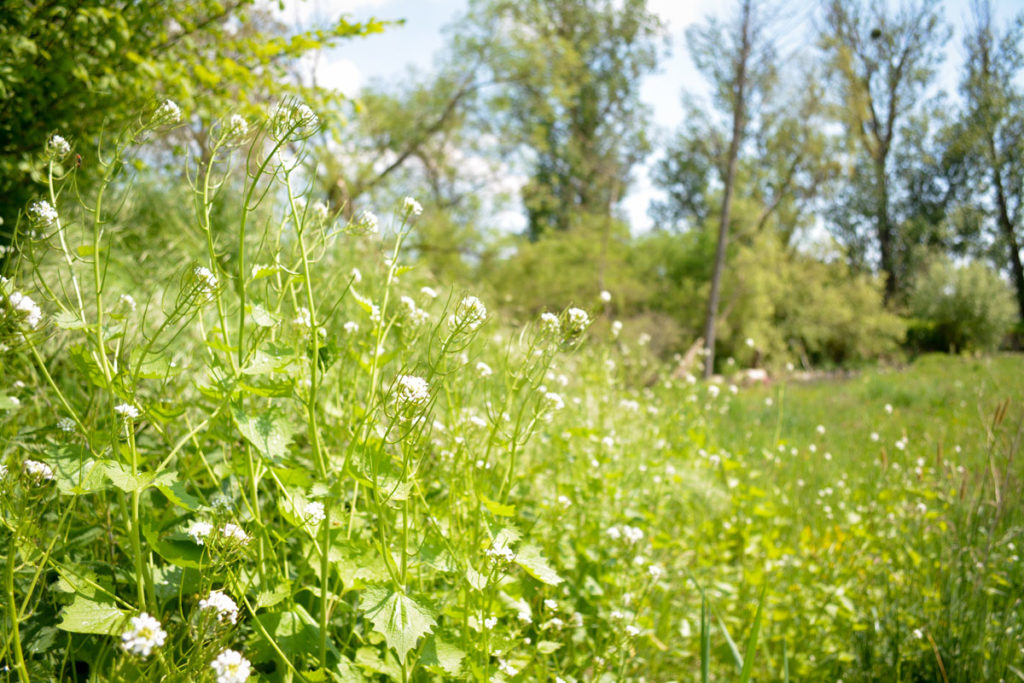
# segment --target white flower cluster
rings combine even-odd
[[[38,200],[29,205],[28,213],[31,220],[36,224],[40,226],[49,226],[58,220],[58,214],[55,208],[46,200]]]
[[[200,545],[205,545],[205,540],[213,532],[213,527],[210,523],[202,521],[197,521],[192,523],[186,531],[187,534],[192,537],[195,542]]]
[[[491,367],[484,362],[482,360],[476,364],[476,372],[480,378],[485,378],[490,377],[493,373]]]
[[[487,549],[486,554],[491,560],[491,561],[496,563],[501,562],[511,562],[515,559],[515,554],[508,546],[505,545],[501,546],[493,546]]]
[[[144,657],[148,657],[154,648],[162,646],[166,639],[167,634],[162,628],[160,622],[147,613],[144,612],[131,619],[131,628],[122,634],[122,647],[129,652]]]
[[[231,597],[220,591],[212,591],[206,599],[199,600],[199,610],[210,610],[215,611],[218,621],[222,623],[228,621],[232,624],[237,623],[238,607]]]
[[[249,535],[240,527],[238,525],[231,523],[226,523],[221,529],[221,533],[224,538],[233,540],[243,545],[247,544],[250,539]]]
[[[560,331],[560,322],[557,316],[549,312],[546,312],[541,314],[540,320],[544,331],[550,334],[558,334]]]
[[[248,132],[248,124],[245,118],[237,114],[233,114],[229,119],[225,129],[226,136],[230,139],[236,139],[243,138]]]
[[[583,332],[590,323],[589,315],[584,309],[573,307],[566,312],[566,328],[565,332],[569,335],[577,335]]]
[[[39,306],[29,297],[20,292],[16,291],[9,294],[7,298],[9,307],[21,317],[26,326],[33,328],[37,327],[42,321],[42,312]]]
[[[355,223],[353,227],[367,234],[378,234],[379,230],[379,220],[375,213],[365,208],[356,216]]]
[[[136,419],[140,416],[140,412],[136,406],[125,402],[114,407],[114,411],[120,415],[124,420],[132,420]]]
[[[543,401],[547,410],[556,411],[560,410],[564,408],[564,401],[560,395],[554,392],[546,392],[543,396]]]
[[[281,140],[291,136],[300,138],[313,132],[319,123],[317,115],[305,104],[300,102],[279,102],[270,114],[270,127],[271,133],[276,139]]]
[[[251,663],[240,653],[231,649],[226,649],[210,664],[217,676],[217,683],[244,683],[251,675]]]
[[[156,111],[153,118],[153,123],[157,125],[167,125],[180,122],[182,117],[182,113],[178,105],[174,102],[168,99],[161,104]]]
[[[23,469],[26,475],[38,482],[54,480],[54,473],[51,467],[44,463],[30,459],[26,459],[23,463]]]
[[[303,516],[307,524],[311,526],[318,526],[323,522],[326,517],[324,504],[320,502],[310,502],[304,507]]]
[[[416,326],[421,325],[429,321],[430,317],[428,312],[418,307],[412,298],[408,296],[402,296],[400,300],[406,310],[406,314],[409,320]]]
[[[317,201],[307,208],[308,216],[312,219],[313,224],[318,225],[325,223],[329,215],[329,209],[325,203]]]
[[[426,405],[430,399],[429,386],[425,380],[419,377],[410,375],[401,375],[397,377],[395,384],[396,391],[395,396],[396,403],[401,407],[420,407]]]
[[[214,530],[213,525],[208,522],[202,521],[195,521],[186,529],[185,533],[190,536],[197,544],[202,545],[209,539]],[[231,523],[227,523],[220,528],[220,536],[225,539],[234,541],[240,544],[244,545],[248,543],[250,539],[249,535],[238,525]]]
[[[56,159],[60,159],[70,153],[71,149],[70,145],[65,138],[57,134],[53,134],[47,142],[46,150],[48,155]]]
[[[134,298],[129,294],[125,293],[120,295],[119,299],[119,303],[129,309],[133,312],[137,310],[137,303]]]
[[[456,308],[455,313],[451,316],[450,323],[453,327],[460,328],[464,328],[470,331],[476,330],[485,320],[487,316],[487,309],[480,299],[474,296],[467,296],[460,301]]]
[[[218,284],[216,276],[207,268],[203,266],[196,266],[193,270],[194,275],[199,284],[199,290],[206,295],[207,299],[211,299]]]
[[[422,294],[430,299],[437,299],[438,295],[437,291],[432,288],[428,286],[424,286],[420,290]]]
[[[414,216],[418,216],[422,214],[423,209],[420,203],[413,197],[408,196],[403,199],[402,209],[404,213]]]
[[[312,316],[310,310],[304,306],[297,309],[295,318],[293,320],[293,324],[299,327],[306,328],[312,328]]]
[[[353,321],[348,321],[343,325],[343,329],[346,334],[353,335],[359,332],[359,324]]]
[[[632,544],[641,540],[644,535],[642,529],[628,525],[610,527],[606,532],[608,536],[614,540],[618,540],[621,538],[625,538],[627,542]]]

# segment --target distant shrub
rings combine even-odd
[[[910,307],[915,320],[908,335],[908,342],[914,349],[951,351],[974,350],[992,350],[998,347],[1016,317],[1014,302],[1007,284],[989,267],[979,262],[973,262],[959,267],[944,259],[939,259],[930,264],[919,279],[911,294]]]

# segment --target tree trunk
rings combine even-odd
[[[875,160],[876,179],[878,199],[877,212],[877,233],[880,251],[881,269],[885,276],[884,291],[884,303],[889,306],[895,301],[899,288],[898,274],[894,250],[894,238],[889,213],[889,202],[887,178],[885,176],[885,155]]]
[[[706,315],[704,337],[706,341],[706,354],[703,376],[708,379],[713,373],[715,354],[715,327],[720,296],[721,278],[724,270],[734,182],[739,150],[743,135],[745,112],[745,94],[747,83],[747,69],[751,48],[750,42],[751,0],[745,0],[742,6],[741,32],[741,50],[737,61],[734,87],[736,94],[733,111],[732,134],[729,147],[714,265]]]
[[[1014,223],[1010,218],[1005,191],[1002,180],[1001,174],[998,169],[993,168],[993,179],[996,192],[997,220],[1000,231],[1006,241],[1009,252],[1011,271],[1013,277],[1020,317],[1024,321],[1024,265],[1021,260],[1019,244],[1017,240]]]

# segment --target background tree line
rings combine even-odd
[[[951,29],[937,0],[822,2],[811,9],[812,45],[793,49],[793,24],[804,17],[786,2],[737,0],[723,18],[710,17],[687,31],[685,46],[708,85],[709,98],[682,92],[685,113],[675,132],[656,132],[639,87],[671,49],[666,28],[644,0],[471,0],[433,68],[411,72],[401,83],[366,87],[354,103],[290,77],[299,56],[386,28],[379,22],[348,22],[294,35],[251,2],[123,3],[84,0],[77,4],[5,2],[0,56],[0,209],[8,237],[27,201],[36,194],[33,158],[53,131],[73,137],[79,148],[164,95],[181,100],[193,120],[176,143],[201,155],[208,124],[227,111],[255,116],[262,104],[286,94],[301,94],[321,114],[320,153],[308,173],[329,206],[344,219],[411,193],[426,207],[411,242],[422,266],[445,285],[474,284],[513,317],[573,303],[604,308],[603,322],[623,318],[627,334],[648,333],[656,353],[681,352],[703,336],[713,353],[747,362],[841,363],[898,353],[901,345],[929,349],[992,348],[1024,313],[1024,274],[1019,245],[1024,191],[1021,16],[997,18],[987,0],[975,0],[964,34],[957,99],[939,89],[938,68],[947,55]],[[651,177],[665,195],[650,207],[655,229],[635,235],[624,218],[623,202],[642,165],[652,160]],[[520,212],[527,226],[519,235],[493,227],[501,211]]]

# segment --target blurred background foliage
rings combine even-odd
[[[797,58],[779,49],[787,14],[765,0],[738,0],[730,13],[691,26],[685,46],[709,86],[710,98],[683,92],[685,115],[676,131],[657,131],[639,94],[643,77],[655,71],[671,46],[665,26],[644,0],[470,0],[433,65],[412,70],[400,82],[369,84],[355,101],[317,85],[299,65],[337,44],[388,29],[387,21],[354,22],[343,14],[318,27],[297,30],[279,21],[278,5],[239,0],[168,3],[91,0],[69,3],[4,0],[0,12],[0,230],[7,245],[27,205],[41,193],[41,150],[54,132],[73,141],[80,189],[88,190],[97,145],[167,97],[181,104],[188,123],[160,143],[164,151],[137,160],[135,181],[145,192],[119,219],[140,248],[158,251],[178,239],[196,239],[186,179],[167,162],[184,154],[205,158],[212,124],[233,113],[257,123],[279,98],[301,96],[318,114],[317,153],[307,159],[307,182],[341,220],[412,194],[426,207],[408,244],[428,282],[483,291],[512,320],[576,304],[602,313],[597,330],[621,319],[628,334],[650,336],[652,351],[666,357],[685,353],[704,333],[718,230],[728,235],[715,324],[716,369],[729,357],[743,364],[829,366],[892,358],[924,350],[991,350],[1005,343],[1024,309],[1024,278],[1019,241],[1024,212],[1021,17],[996,17],[988,1],[975,2],[963,38],[957,99],[940,91],[936,74],[950,36],[947,19],[937,1],[823,2],[816,11],[814,43]],[[663,195],[650,208],[654,229],[640,233],[630,226],[622,203],[643,163]],[[520,228],[508,229],[506,216],[517,216]]]

